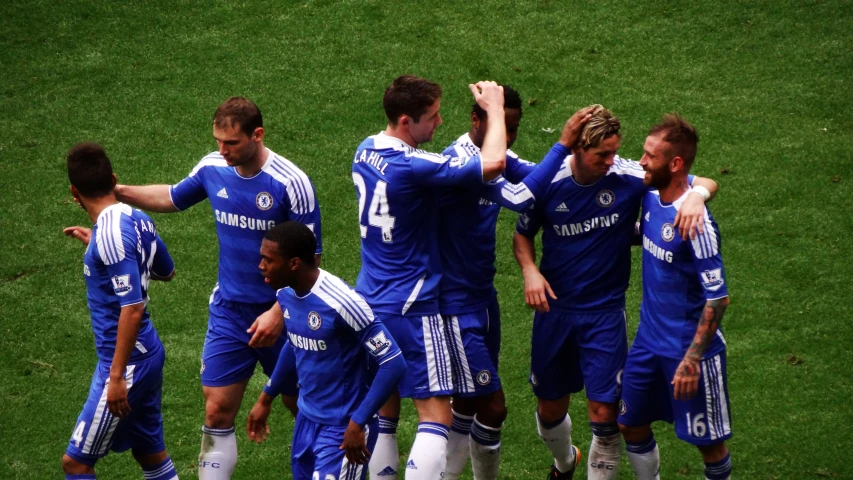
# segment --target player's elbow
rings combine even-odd
[[[487,159],[483,158],[483,181],[487,182],[496,179],[506,169],[506,158],[505,153],[501,155],[497,155],[491,156]]]
[[[154,280],[165,282],[170,282],[174,277],[176,273],[176,269],[172,269],[172,270],[169,274],[164,276],[156,274],[152,272],[151,279]]]

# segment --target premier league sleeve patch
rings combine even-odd
[[[706,270],[700,273],[704,289],[708,291],[716,291],[720,289],[724,282],[721,269],[717,267],[717,269]]]
[[[130,274],[126,274],[122,275],[113,276],[111,280],[115,294],[121,297],[125,296],[131,292],[133,288],[129,281],[130,279]]]
[[[375,357],[380,357],[389,351],[392,345],[390,340],[388,340],[384,332],[380,331],[374,336],[369,338],[365,344],[370,352]]]

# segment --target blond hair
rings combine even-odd
[[[621,137],[620,131],[621,125],[620,120],[600,104],[590,105],[594,109],[591,113],[592,116],[583,128],[576,147],[583,149],[598,147],[604,139],[614,135]]]

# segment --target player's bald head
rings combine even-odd
[[[294,258],[298,258],[303,262],[309,265],[315,265],[315,255],[317,247],[317,241],[313,232],[304,224],[294,221],[287,221],[278,225],[267,231],[264,237],[267,241],[277,244],[277,251],[285,261]]]
[[[85,142],[74,145],[67,154],[67,166],[69,181],[81,195],[92,198],[102,197],[112,192],[115,185],[113,171],[110,160],[102,146],[95,143]]]

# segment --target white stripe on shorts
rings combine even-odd
[[[85,454],[93,454],[97,455],[106,453],[112,442],[112,436],[119,423],[120,419],[112,415],[109,411],[106,405],[106,400],[109,384],[109,378],[105,382],[102,393],[97,407],[96,412],[89,429],[88,434],[81,452]],[[133,372],[136,365],[128,365],[125,378],[128,392],[133,384]]]
[[[720,354],[713,357],[705,359],[702,366],[706,400],[706,419],[708,427],[709,436],[712,441],[726,436],[731,433],[730,421],[724,384]]]
[[[451,367],[451,358],[447,345],[442,318],[438,315],[422,316],[422,325],[424,337],[424,343],[430,391],[453,390],[453,385]]]
[[[453,363],[452,362],[454,376],[453,379],[457,393],[473,393],[475,389],[474,380],[471,374],[470,368],[461,335],[461,330],[459,325],[458,316],[449,316],[449,336],[448,341],[450,344]]]
[[[350,464],[346,456],[344,456],[338,478],[340,480],[360,480],[363,472],[364,465],[360,465]],[[364,431],[365,438],[369,438],[370,432],[369,426],[365,424]]]

